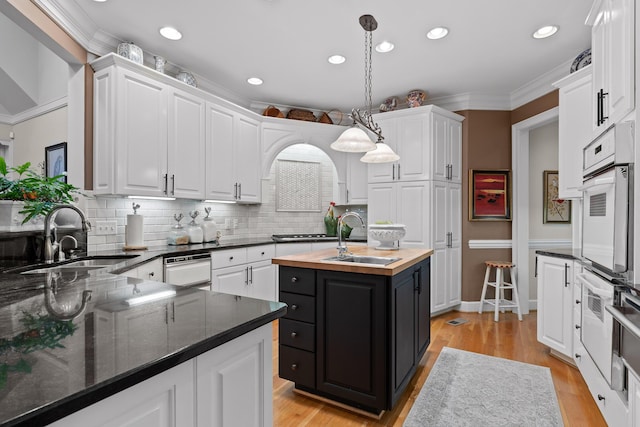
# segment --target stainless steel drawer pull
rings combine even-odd
[[[291,366],[291,370],[294,371],[296,371],[298,367],[297,364],[292,364]]]
[[[295,304],[294,303],[291,307],[292,310],[294,311],[298,309],[298,306]]]
[[[291,338],[296,338],[297,336],[297,332],[293,331],[295,332],[291,332]]]

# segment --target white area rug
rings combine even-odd
[[[564,426],[549,368],[509,360],[450,348],[444,346],[403,425],[407,427],[442,426],[489,426],[493,427],[504,426],[522,427],[529,426]]]

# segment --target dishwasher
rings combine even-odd
[[[164,259],[164,281],[169,284],[187,287],[192,287],[207,290],[211,290],[211,257],[209,253],[204,254],[185,255],[169,257]]]

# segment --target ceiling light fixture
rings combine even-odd
[[[343,56],[341,55],[333,55],[328,58],[328,62],[332,64],[337,65],[344,63],[346,60],[347,59]]]
[[[252,85],[261,85],[263,84],[263,80],[257,77],[252,77],[247,79],[247,82]]]
[[[374,121],[371,115],[372,99],[372,33],[377,27],[377,22],[373,16],[369,15],[362,15],[359,19],[360,24],[365,31],[365,103],[367,107],[367,111],[360,111],[360,109],[352,108],[351,117],[353,121],[353,126],[343,132],[337,140],[331,144],[331,148],[337,151],[347,152],[366,153],[360,160],[367,163],[383,163],[397,161],[399,157],[392,149],[383,142],[384,140],[380,126]],[[371,140],[364,130],[357,126],[359,125],[368,130],[377,136],[377,142],[375,143]]]
[[[435,40],[443,38],[448,35],[449,30],[445,27],[436,27],[427,32],[427,38],[432,39],[430,40]]]
[[[393,43],[386,41],[384,41],[376,45],[376,51],[380,53],[386,53],[392,51],[395,47]]]
[[[176,29],[172,27],[167,26],[165,27],[161,27],[159,31],[162,36],[170,40],[180,40],[182,37],[182,33]]]
[[[558,31],[559,27],[555,25],[547,25],[549,26],[544,26],[540,28],[533,33],[533,37],[537,39],[541,39],[549,37],[553,35]]]

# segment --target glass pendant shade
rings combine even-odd
[[[344,152],[361,153],[375,150],[377,145],[371,140],[365,131],[356,126],[352,126],[346,130],[339,136],[337,140],[330,145],[331,149],[338,151]]]
[[[376,149],[371,151],[366,152],[364,156],[359,160],[365,163],[384,163],[393,162],[399,160],[400,158],[388,145],[382,142],[378,142],[376,145]]]

